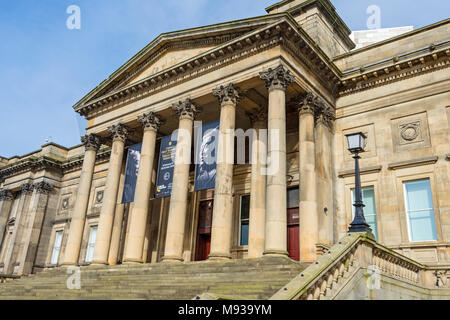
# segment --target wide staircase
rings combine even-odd
[[[179,264],[168,264],[164,263],[140,265],[95,266],[81,267],[80,278],[80,289],[68,289],[67,282],[70,275],[65,268],[56,268],[0,284],[0,299],[128,299],[177,300],[194,299],[205,293],[217,298],[232,299],[268,299],[280,289],[303,271],[308,266],[284,257],[265,257],[258,259],[234,260],[224,262],[220,261],[194,262]]]

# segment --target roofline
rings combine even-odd
[[[123,64],[106,79],[89,92],[74,105],[73,108],[75,110],[87,100],[97,93],[102,87],[110,82],[135,63],[142,57],[142,55],[153,48],[157,47],[161,42],[167,38],[169,40],[185,36],[192,35],[193,32],[201,30],[210,29],[213,31],[219,32],[222,30],[216,30],[217,27],[226,26],[232,24],[240,23],[240,26],[233,26],[236,28],[247,26],[243,23],[249,23],[255,21],[275,20],[286,15],[287,13],[282,13],[268,15],[264,15],[248,18],[236,20],[214,24],[186,29],[162,33],[153,40]]]
[[[266,8],[265,7],[265,11],[269,13],[272,10],[279,7],[283,6],[283,5],[293,1],[295,0],[284,0],[279,2],[278,2]]]
[[[70,147],[66,147],[56,143],[52,142],[51,142],[41,146],[41,148],[34,151],[32,151],[20,156],[18,155],[14,155],[10,157],[4,157],[0,156],[2,159],[9,161],[15,158],[22,159],[29,157],[33,155],[42,151],[44,147],[50,146],[54,146],[58,148],[62,149],[65,151],[69,151],[73,150],[82,146],[84,144],[80,144]]]
[[[409,37],[438,27],[446,24],[450,23],[450,18],[448,18],[438,22],[428,25],[394,37],[369,45],[368,46],[351,51],[335,57],[331,60],[334,61],[351,56],[355,54],[361,53],[361,52],[370,50],[377,47]]]

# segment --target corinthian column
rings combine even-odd
[[[122,166],[125,143],[130,131],[127,127],[122,124],[117,124],[108,128],[108,131],[112,136],[113,141],[106,183],[103,203],[100,214],[98,229],[94,250],[92,264],[108,264],[108,257],[111,240],[112,229],[118,194],[120,177]]]
[[[261,79],[265,80],[269,95],[268,120],[268,148],[267,181],[266,194],[269,195],[266,199],[266,222],[265,255],[288,255],[287,248],[287,216],[286,175],[286,98],[285,93],[286,89],[294,80],[294,76],[281,65],[279,67],[260,73]]]
[[[308,93],[305,97],[299,104],[299,179],[300,183],[299,192],[300,201],[299,205],[300,219],[299,217],[300,231],[300,261],[308,263],[315,261],[317,257],[316,250],[316,245],[318,242],[318,224],[319,220],[317,207],[316,182],[315,153],[315,118],[318,108],[318,100],[312,93]]]
[[[319,221],[318,242],[327,245],[332,245],[334,241],[333,233],[334,223],[334,206],[332,180],[332,137],[333,123],[335,119],[335,113],[333,108],[325,105],[324,103],[319,103],[319,109],[316,115],[315,143],[316,165],[317,193],[317,200]],[[323,211],[324,207],[328,210]]]
[[[6,226],[6,223],[8,219],[10,212],[12,204],[14,198],[12,193],[8,190],[1,190],[0,193],[0,248],[1,246],[1,242],[2,242]]]
[[[127,263],[131,264],[138,263],[142,263],[142,256],[146,226],[148,216],[150,196],[153,165],[154,164],[156,141],[157,133],[163,121],[159,116],[152,112],[150,112],[139,117],[138,120],[144,127],[144,131],[139,168],[136,186],[133,209],[131,213],[129,225],[129,234],[126,240],[125,246],[123,263]]]
[[[29,274],[32,272],[35,261],[36,255],[45,215],[47,209],[47,205],[49,194],[54,187],[45,181],[42,181],[34,185],[34,192],[31,197],[28,211],[26,224],[24,226],[24,232],[22,233],[20,250],[17,261],[19,265],[17,268],[17,274]]]
[[[217,97],[221,106],[220,121],[220,126],[218,142],[216,176],[214,198],[213,219],[212,223],[210,259],[231,259],[231,254],[230,250],[231,246],[232,222],[233,205],[232,192],[233,177],[234,149],[235,110],[239,97],[239,93],[234,87],[232,83],[225,86],[221,86],[213,90],[213,95]]]
[[[78,262],[86,214],[90,193],[95,164],[96,154],[102,143],[101,139],[97,135],[92,134],[87,136],[82,137],[82,142],[85,146],[85,153],[78,188],[77,195],[72,216],[68,238],[65,251],[64,259],[62,265],[76,265]]]
[[[165,262],[178,262],[183,261],[182,253],[183,247],[185,225],[187,208],[187,202],[189,182],[189,172],[191,161],[191,153],[193,122],[195,117],[199,112],[199,108],[192,103],[190,99],[183,101],[173,105],[172,108],[179,116],[179,125],[176,149],[175,163],[172,186],[167,228],[164,256],[162,260]]]
[[[251,150],[252,154],[251,185],[249,224],[249,233],[248,254],[248,258],[258,258],[263,256],[265,240],[265,217],[266,211],[265,207],[266,191],[266,176],[262,173],[263,166],[266,162],[265,155],[265,146],[261,136],[261,130],[265,130],[267,127],[267,110],[261,109],[253,113],[249,114],[250,119],[252,123],[254,131],[254,135],[252,141],[252,146]]]

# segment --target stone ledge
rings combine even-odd
[[[380,165],[376,165],[378,166],[373,166],[362,168],[360,169],[360,173],[363,174],[377,173],[381,171],[382,170],[382,166]],[[339,171],[338,176],[339,178],[343,178],[350,177],[355,175],[355,169],[347,169],[349,170],[345,170]]]
[[[71,218],[61,218],[59,219],[55,219],[50,222],[53,224],[53,225],[61,223],[67,223],[71,221]]]
[[[415,159],[403,161],[388,164],[388,168],[390,170],[394,170],[406,168],[431,164],[435,164],[438,160],[438,156],[428,156],[430,157],[426,157]]]

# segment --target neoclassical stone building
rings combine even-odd
[[[267,8],[268,15],[163,34],[149,44],[75,105],[74,110],[89,121],[81,145],[67,148],[51,143],[27,155],[0,159],[0,272],[4,274],[28,274],[37,270],[66,265],[178,262],[211,259],[240,259],[261,257],[265,255],[284,255],[308,263],[315,261],[324,251],[345,236],[351,221],[354,183],[354,163],[344,135],[360,131],[368,135],[367,144],[360,163],[366,219],[379,243],[417,261],[431,265],[450,265],[450,20],[446,20],[358,50],[349,37],[350,31],[328,0],[285,0]],[[194,140],[194,121],[205,123],[220,121],[218,152],[230,160],[217,163],[215,188],[195,192]],[[189,159],[174,163],[171,195],[160,198],[155,196],[162,138],[178,130],[175,159]],[[133,202],[123,201],[128,148],[142,142]],[[239,141],[228,135],[236,129],[257,129],[253,140],[245,139],[246,163],[237,164]],[[278,164],[274,170],[263,171],[267,159]],[[267,144],[261,134],[267,129]]]

